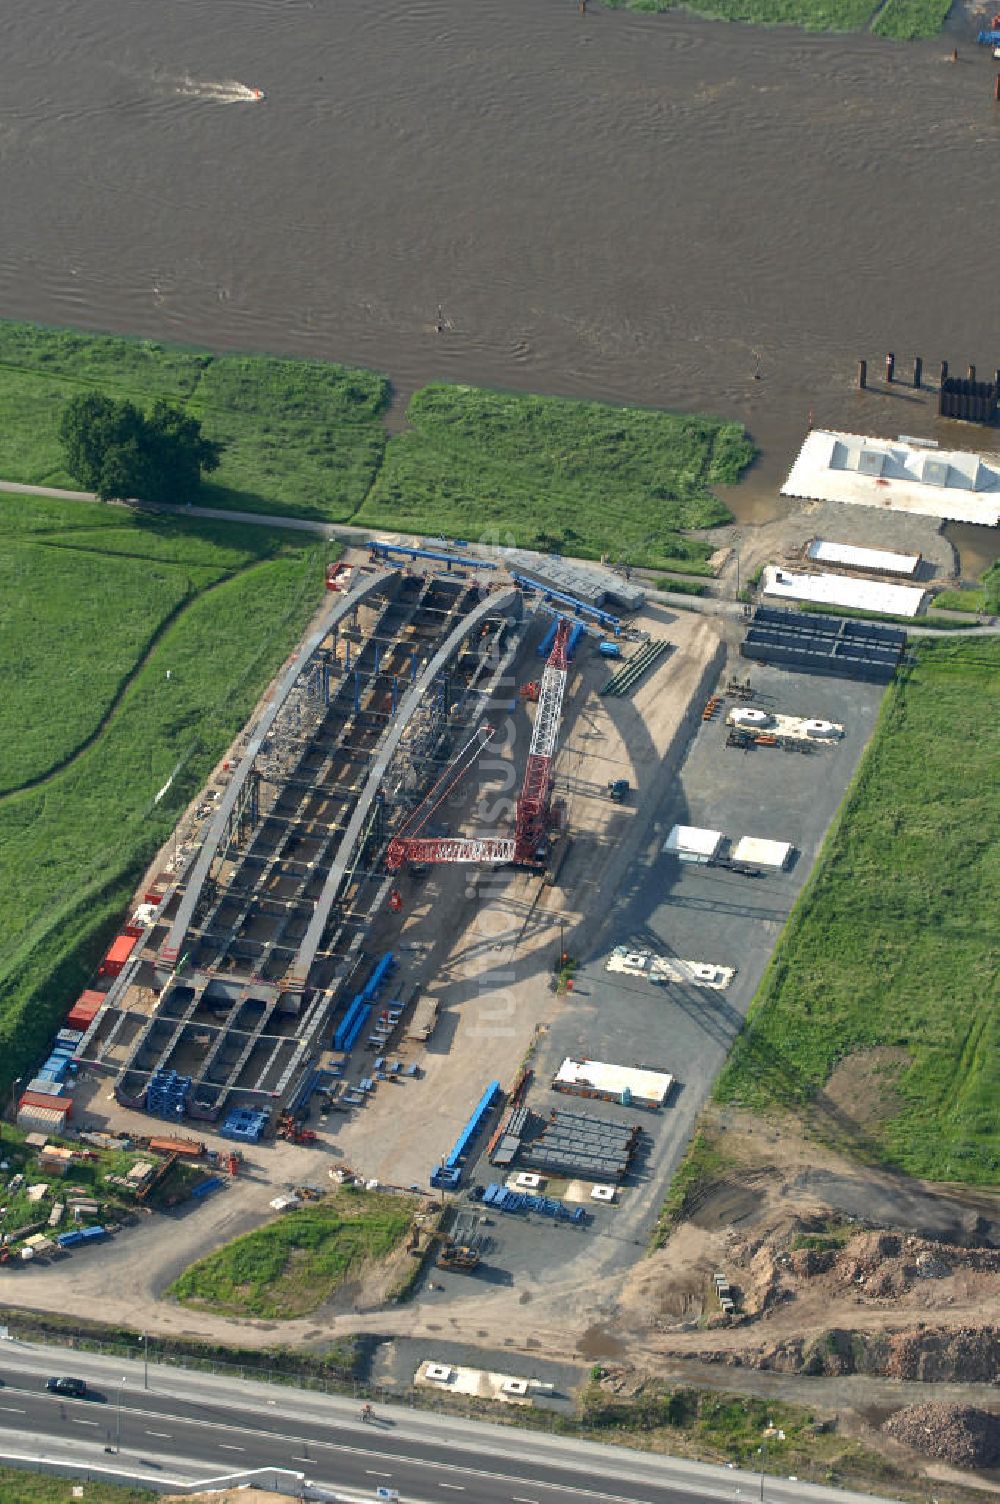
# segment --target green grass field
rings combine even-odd
[[[1000,614],[1000,563],[995,563],[983,574],[978,588],[968,588],[942,591],[933,598],[933,607],[976,614],[983,613],[990,615]]]
[[[711,482],[735,482],[754,454],[741,425],[650,410],[496,392],[441,384],[425,387],[413,397],[407,414],[412,427],[392,439],[379,475],[356,521],[427,534],[444,534],[594,558],[604,554],[666,568],[674,558],[704,560],[712,545],[683,538],[682,529],[710,527],[728,520],[729,514],[708,488]]]
[[[0,608],[0,662],[5,670],[7,736],[0,755],[0,1090],[31,1066],[82,985],[143,868],[239,728],[322,599],[325,547],[277,530],[133,514],[120,509],[0,494],[0,579],[17,583]],[[173,784],[158,804],[153,799],[173,774]]]
[[[153,1504],[160,1496],[154,1492],[130,1486],[121,1486],[95,1481],[88,1475],[86,1482],[70,1477],[59,1477],[0,1466],[0,1504],[68,1504],[75,1498],[82,1498],[86,1504]],[[73,1489],[75,1483],[83,1492],[74,1496]]]
[[[479,539],[484,536],[591,557],[607,553],[639,563],[705,572],[711,544],[683,537],[684,530],[709,527],[731,520],[708,486],[736,481],[755,453],[741,425],[719,419],[434,384],[417,393],[410,404],[411,429],[388,439],[382,419],[389,395],[388,381],[378,374],[331,364],[250,355],[224,356],[155,343],[0,321],[0,481],[74,488],[64,468],[57,427],[66,401],[79,391],[100,391],[147,406],[158,396],[173,398],[203,420],[205,436],[225,444],[221,467],[191,500],[208,506]],[[113,565],[99,569],[91,591],[95,602]]]
[[[869,23],[877,7],[877,0],[606,0],[612,7],[625,6],[639,11],[662,12],[677,9],[687,9],[709,18],[769,25],[795,25],[811,30],[836,30],[841,31],[862,29]]]
[[[66,400],[80,392],[100,391],[147,406],[158,396],[178,402],[203,420],[205,436],[227,444],[219,469],[197,499],[202,503],[235,510],[271,511],[331,521],[345,520],[361,505],[381,460],[386,438],[381,416],[389,396],[388,380],[377,373],[331,364],[257,355],[225,356],[152,342],[0,321],[0,479],[73,488],[75,483],[64,469],[57,428]]]
[[[416,1202],[406,1197],[345,1187],[321,1201],[306,1204],[227,1244],[188,1268],[166,1292],[184,1304],[229,1314],[285,1319],[304,1315],[325,1303],[345,1280],[394,1251],[410,1230]]]
[[[890,0],[880,9],[879,0],[603,0],[610,7],[627,7],[637,11],[656,12],[685,9],[711,19],[748,22],[763,25],[794,25],[813,31],[845,31],[871,28],[876,35],[904,40],[934,36],[941,30],[952,0]]]
[[[222,577],[224,570],[207,545],[200,545],[199,562],[188,563],[135,552],[141,546],[134,534],[108,525],[114,519],[96,509],[78,510],[71,527],[61,526],[49,507],[0,493],[0,669],[5,685],[5,722],[12,733],[0,741],[0,795],[48,775],[71,756],[100,726],[154,640],[185,603]],[[117,552],[113,545],[131,539],[131,552]]]
[[[715,1094],[762,1108],[773,1103],[807,1107],[816,1126],[836,1134],[862,1155],[934,1180],[994,1183],[1000,1166],[1000,980],[996,944],[1000,926],[1000,787],[996,775],[997,724],[1000,719],[1000,639],[919,643],[915,663],[890,690],[876,734],[813,876],[793,913]],[[908,1052],[897,1075],[886,1081],[888,1111],[862,1128],[829,1111],[822,1090],[839,1061],[879,1046],[897,1046]]]
[[[875,19],[872,30],[876,35],[899,40],[911,40],[932,37],[939,33],[951,8],[952,0],[889,0]]]
[[[939,592],[933,599],[932,608],[977,614],[987,610],[986,591],[983,589],[953,589]]]

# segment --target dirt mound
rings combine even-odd
[[[927,1455],[969,1468],[985,1468],[1000,1465],[1000,1415],[968,1406],[927,1403],[910,1407],[895,1413],[882,1428],[896,1440],[902,1442]]]
[[[829,1328],[813,1338],[792,1337],[753,1347],[696,1350],[690,1354],[702,1361],[814,1377],[839,1377],[859,1374],[925,1382],[995,1383],[1000,1367],[1000,1327],[978,1328],[916,1328],[892,1332],[866,1331],[847,1328]]]
[[[918,1329],[891,1334],[867,1343],[870,1349],[884,1343],[887,1348],[883,1367],[865,1368],[865,1372],[883,1372],[889,1377],[927,1382],[994,1382],[1000,1369],[1000,1327],[988,1326],[982,1328],[934,1329]]]

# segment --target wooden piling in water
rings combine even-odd
[[[867,362],[864,358],[858,361],[857,384],[859,390],[865,390],[867,383]]]
[[[922,357],[914,356],[914,367],[913,384],[915,389],[920,389],[922,384]]]
[[[886,378],[887,383],[892,384],[894,380],[895,358],[894,353],[890,352],[885,356]]]

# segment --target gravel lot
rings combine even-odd
[[[738,1031],[781,930],[806,879],[876,721],[883,691],[880,686],[751,666],[755,703],[767,709],[843,722],[846,738],[803,755],[768,747],[745,752],[727,747],[722,710],[712,722],[699,723],[677,777],[670,779],[646,828],[641,854],[629,863],[621,881],[600,896],[606,900],[603,918],[566,939],[581,963],[572,993],[565,996],[537,1046],[529,1105],[541,1111],[576,1104],[551,1092],[547,1084],[566,1054],[666,1069],[677,1078],[667,1108],[659,1113],[588,1101],[586,1107],[607,1117],[640,1122],[645,1131],[643,1152],[616,1208],[595,1207],[586,1229],[498,1214],[486,1230],[493,1246],[477,1279],[525,1288],[521,1298],[531,1299],[531,1287],[566,1278],[568,1262],[584,1277],[604,1277],[633,1263],[646,1242],[697,1115]],[[722,868],[680,864],[660,849],[673,823],[710,826],[734,838],[747,834],[791,842],[796,851],[788,871],[753,878]],[[608,974],[604,965],[613,946],[625,942],[686,959],[738,967],[736,978],[723,993],[696,986],[653,987],[643,979]],[[434,1271],[438,1300],[468,1294],[469,1276]],[[496,1177],[484,1157],[472,1179],[483,1184]],[[733,659],[720,680],[723,686],[733,670],[745,679],[747,662]]]

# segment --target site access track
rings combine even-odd
[[[762,1498],[769,1504],[868,1504],[872,1496],[781,1478],[766,1477],[762,1494],[760,1474],[477,1422],[379,1403],[371,1423],[361,1423],[358,1400],[173,1369],[110,1358],[8,1341],[0,1345],[0,1456],[11,1459],[56,1461],[66,1469],[163,1488],[234,1485],[252,1469],[275,1469],[369,1500],[378,1487],[396,1490],[407,1504],[465,1492],[473,1504],[565,1504],[569,1500],[607,1501],[612,1504],[730,1504],[734,1497]],[[69,1401],[44,1392],[45,1377],[70,1370],[105,1400]]]
[[[146,505],[136,504],[136,510],[207,520],[247,524],[305,532],[332,541],[340,541],[349,546],[365,545],[373,536],[387,533],[385,528],[335,524],[280,515],[194,506]],[[690,611],[739,618],[745,615],[744,606],[737,601],[647,588],[648,599]],[[92,504],[102,504],[94,493],[10,482],[0,479],[0,491]],[[912,623],[905,628],[910,635],[952,636],[952,629]],[[960,637],[1000,634],[1000,621],[992,624],[962,627]],[[433,543],[439,540],[408,531],[406,536]],[[566,555],[568,562],[586,565],[593,562]],[[467,549],[477,552],[476,545],[468,544]]]

